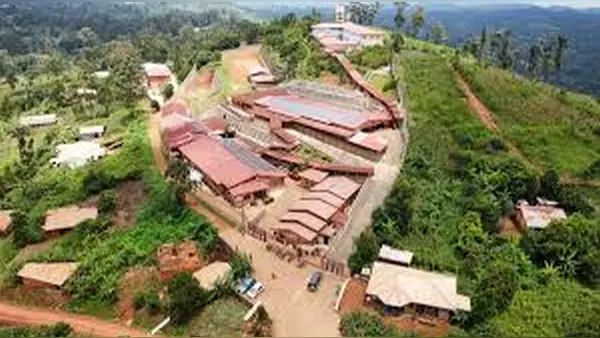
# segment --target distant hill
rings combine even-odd
[[[519,45],[520,43],[524,53],[528,52],[523,44],[530,43],[542,34],[563,32],[569,39],[570,49],[568,54],[566,67],[557,82],[561,86],[600,97],[600,9],[589,9],[583,10],[564,7],[551,7],[545,8],[533,6],[513,5],[507,5],[501,6],[494,5],[490,6],[466,7],[448,7],[440,8],[432,5],[427,12],[427,20],[431,23],[442,22],[448,30],[451,44],[456,45],[463,43],[470,35],[478,36],[485,25],[490,29],[511,28]],[[385,6],[379,16],[377,23],[387,27],[392,24],[394,10],[392,6]]]

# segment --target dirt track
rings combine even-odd
[[[0,303],[0,322],[8,324],[33,326],[48,325],[63,322],[69,324],[75,332],[94,336],[109,337],[126,336],[139,337],[148,336],[146,331],[136,329],[127,327],[118,323],[107,322],[90,316],[78,315],[56,310],[47,310]]]

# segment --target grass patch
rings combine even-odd
[[[574,175],[579,174],[600,157],[600,104],[591,97],[568,92],[546,84],[532,81],[506,71],[492,67],[480,67],[473,63],[462,61],[460,65],[460,70],[476,94],[493,112],[505,137],[520,148],[527,157],[538,165],[546,167],[554,167],[562,173]]]
[[[10,277],[10,263],[16,255],[17,255],[18,251],[12,241],[12,237],[5,237],[0,239],[0,289],[6,286]]]
[[[202,310],[202,312],[192,319],[188,326],[187,334],[190,336],[201,337],[236,337],[242,335],[243,323],[243,318],[248,309],[242,302],[233,297],[228,297],[217,300]]]

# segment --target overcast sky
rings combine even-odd
[[[462,4],[467,5],[472,4],[482,5],[480,4],[509,4],[513,3],[524,4],[533,4],[543,6],[566,6],[578,8],[595,7],[600,7],[600,0],[486,0],[478,0],[472,1],[464,0],[460,1],[454,0],[410,0],[407,2],[424,3],[439,3]],[[294,3],[303,3],[312,5],[318,3],[322,4],[326,3],[345,2],[343,1],[320,1],[318,2],[312,1],[290,0],[264,1],[236,1],[239,3],[254,3],[258,2],[265,3],[275,3],[279,4]],[[394,2],[392,1],[380,1],[381,2]]]

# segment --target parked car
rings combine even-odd
[[[239,279],[237,284],[235,290],[238,294],[242,295],[249,291],[256,282],[256,281],[253,277],[247,276],[248,277],[241,278]]]
[[[247,291],[246,295],[252,299],[256,299],[264,290],[264,287],[260,282],[256,281],[250,289],[250,290]]]
[[[313,292],[317,291],[320,285],[323,276],[322,272],[318,271],[315,271],[309,276],[307,286],[308,290]]]

